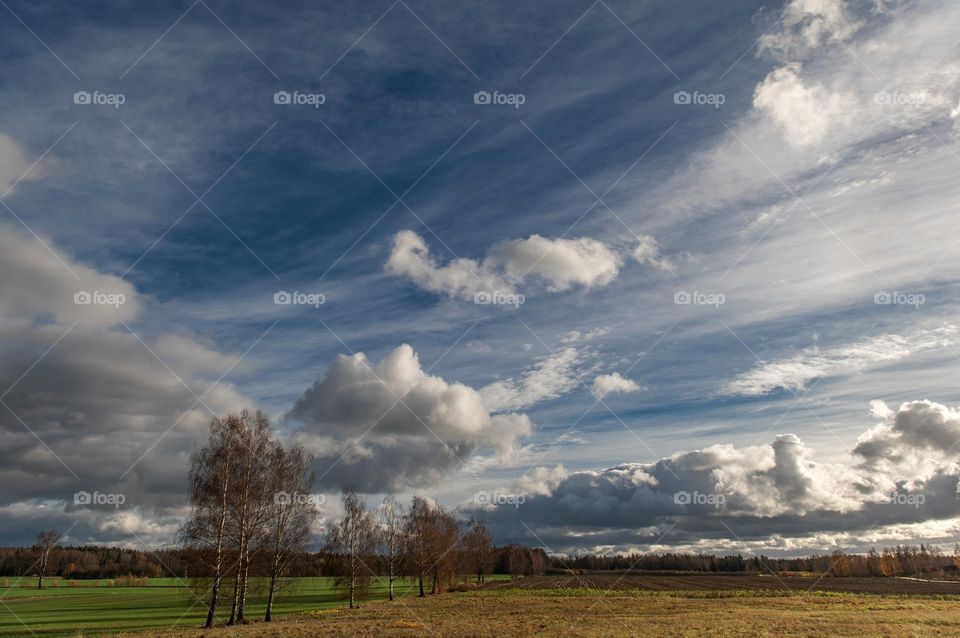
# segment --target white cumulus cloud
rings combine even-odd
[[[622,376],[619,373],[615,372],[611,374],[597,376],[593,381],[592,388],[594,395],[601,399],[612,393],[630,393],[639,391],[643,388],[636,382]]]
[[[627,256],[623,252],[599,240],[587,237],[553,239],[534,234],[525,239],[509,240],[492,245],[482,261],[466,258],[456,258],[444,263],[432,256],[424,238],[411,230],[403,230],[394,235],[391,251],[385,265],[385,271],[391,275],[408,279],[424,290],[468,300],[479,292],[499,292],[509,294],[540,280],[549,292],[564,292],[576,287],[587,289],[604,287],[617,279]],[[639,262],[661,270],[673,271],[672,262],[661,254],[656,238],[644,235],[631,255]]]

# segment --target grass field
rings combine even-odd
[[[676,592],[513,589],[452,593],[424,599],[410,598],[401,601],[371,603],[358,610],[337,609],[290,617],[266,627],[262,624],[207,632],[195,630],[162,633],[165,638],[195,638],[217,636],[229,638],[388,636],[467,636],[475,638],[502,636],[535,636],[572,638],[710,636],[729,638],[855,636],[918,637],[960,635],[960,600],[835,593],[792,594],[749,590],[745,592]]]
[[[655,574],[641,575],[593,574],[585,576],[549,576],[488,583],[482,590],[448,593],[419,600],[410,584],[399,587],[404,598],[388,603],[382,582],[359,610],[349,610],[326,578],[303,579],[276,601],[277,621],[269,625],[259,622],[236,628],[199,629],[205,607],[174,579],[151,579],[146,587],[116,587],[105,581],[62,582],[41,591],[31,588],[33,580],[18,583],[10,579],[0,594],[0,636],[96,636],[105,635],[228,638],[298,636],[580,636],[716,636],[739,637],[772,636],[960,636],[960,596],[952,594],[955,582],[927,583],[897,579],[824,579],[827,589],[809,587],[817,579],[805,577],[740,576]],[[263,598],[252,598],[249,619],[262,618]]]
[[[174,627],[197,627],[206,617],[205,601],[197,599],[178,579],[150,578],[146,585],[130,587],[116,586],[105,580],[64,581],[56,579],[45,580],[43,590],[35,589],[36,579],[9,579],[0,589],[0,636],[91,636],[146,629],[162,629]],[[280,617],[293,613],[330,608],[344,604],[342,596],[333,590],[331,578],[304,578],[276,597],[274,605],[274,617]],[[248,619],[261,619],[265,609],[265,597],[255,594],[248,601]],[[380,581],[372,590],[371,600],[387,599],[386,584]],[[410,583],[394,583],[398,594],[408,596],[415,593]],[[218,617],[229,614],[227,605],[218,609]]]

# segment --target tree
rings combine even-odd
[[[38,572],[38,582],[37,589],[42,589],[42,581],[48,565],[50,557],[60,538],[60,534],[54,530],[40,532],[37,536],[37,540],[33,550],[37,554]]]
[[[279,578],[288,571],[292,559],[306,551],[309,542],[311,526],[318,515],[313,499],[309,497],[315,475],[309,470],[310,461],[301,446],[295,446],[288,451],[278,444],[271,450],[268,463],[272,483],[273,503],[268,525],[265,550],[269,557],[269,578],[267,603],[264,621],[271,622],[272,610],[275,592],[279,589]]]
[[[460,537],[458,524],[452,516],[439,507],[435,507],[430,510],[428,533],[428,554],[430,558],[432,577],[431,593],[439,593],[455,580],[459,563],[458,544]]]
[[[388,579],[388,600],[394,600],[394,582],[398,579],[401,572],[405,537],[404,523],[405,517],[402,505],[398,503],[395,497],[391,495],[385,498],[379,510],[379,519],[383,566]]]
[[[262,412],[245,411],[211,420],[209,444],[191,458],[190,489],[191,514],[181,532],[193,558],[200,563],[201,571],[210,578],[210,602],[205,626],[212,626],[223,585],[228,575],[233,575],[232,605],[228,624],[244,623],[248,576],[254,549],[261,540],[272,497],[269,493],[270,477],[267,468],[269,454],[276,444],[272,441],[269,421]]]
[[[233,453],[235,446],[234,438],[236,431],[226,421],[215,417],[211,422],[208,446],[193,455],[189,474],[191,513],[180,534],[191,551],[188,555],[198,562],[202,571],[210,575],[210,599],[205,627],[212,627],[223,582],[227,571],[227,541],[228,508],[234,476],[234,466],[237,461]]]
[[[431,581],[431,593],[436,593],[442,590],[456,577],[459,560],[458,544],[459,536],[459,529],[455,519],[439,507],[422,497],[414,496],[405,527],[406,546],[405,550],[407,573],[417,579],[420,597],[425,595],[424,579],[429,577]]]
[[[464,552],[467,566],[471,573],[475,573],[477,583],[482,583],[491,566],[493,555],[492,538],[486,526],[481,522],[471,520],[468,526],[468,530],[463,539]]]
[[[507,550],[508,564],[508,571],[513,579],[527,574],[527,553],[524,548],[519,545],[513,544],[508,546]]]
[[[234,456],[232,486],[227,510],[230,523],[228,528],[237,552],[237,564],[230,617],[227,624],[244,623],[249,571],[253,559],[252,550],[261,539],[258,535],[263,532],[263,526],[269,514],[272,496],[269,492],[270,480],[267,459],[272,448],[271,429],[268,419],[261,411],[252,412],[244,409],[240,414],[227,416],[227,422],[232,432],[233,445],[231,451]]]
[[[430,505],[424,497],[414,496],[405,524],[405,546],[404,550],[407,572],[417,579],[419,590],[419,597],[425,597],[424,578],[430,569],[428,545],[430,532]]]
[[[354,490],[346,490],[342,496],[343,518],[339,523],[329,525],[327,547],[336,568],[335,586],[348,589],[349,607],[353,610],[357,599],[365,597],[374,574],[367,565],[377,550],[378,536],[376,523],[373,517],[366,509],[359,495]]]

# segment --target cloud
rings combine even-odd
[[[385,265],[385,271],[392,276],[407,278],[424,290],[467,300],[473,299],[475,293],[498,291],[508,295],[536,281],[543,282],[549,292],[563,292],[575,287],[586,289],[605,287],[617,278],[626,257],[618,250],[598,240],[586,237],[574,239],[561,238],[553,239],[534,234],[525,239],[509,240],[493,245],[482,262],[465,258],[456,258],[442,265],[431,255],[425,239],[411,230],[403,230],[394,235],[391,251]],[[632,254],[638,262],[663,270],[673,271],[673,264],[661,255],[655,237],[643,236]]]
[[[594,395],[601,399],[612,393],[629,393],[636,392],[642,389],[640,385],[634,381],[623,377],[618,372],[610,374],[597,376],[593,381],[592,388]]]
[[[682,212],[681,221],[737,206],[749,208],[752,217],[779,201],[796,204],[791,194],[784,195],[784,184],[802,196],[832,228],[829,213],[812,202],[817,191],[836,189],[834,179],[816,182],[810,171],[825,171],[838,162],[852,174],[851,181],[906,171],[905,155],[916,155],[921,147],[940,149],[945,134],[938,131],[956,106],[960,80],[960,66],[938,56],[954,44],[939,25],[956,20],[960,8],[950,3],[914,3],[891,20],[888,16],[863,12],[854,19],[843,1],[791,1],[784,9],[785,22],[794,26],[785,34],[775,30],[770,34],[779,42],[794,45],[762,48],[763,56],[778,51],[777,64],[754,89],[753,109],[737,121],[730,120],[726,136],[691,155],[684,167],[645,197],[645,204],[663,209],[672,221]],[[867,206],[860,197],[832,203],[845,211],[844,227],[860,222],[872,229],[888,207],[881,203]],[[923,177],[901,185],[897,201],[918,197],[913,190],[928,197],[931,168],[924,166]],[[942,200],[928,204],[935,209],[952,201],[952,193],[944,193]],[[842,42],[843,46],[793,46],[811,42]],[[871,256],[871,261],[882,258],[893,259],[910,250]],[[858,245],[848,234],[840,233],[856,251]],[[934,132],[912,139],[926,130]],[[857,149],[871,149],[862,155]]]
[[[128,509],[155,521],[167,521],[182,507],[189,453],[205,440],[210,413],[194,397],[208,389],[202,401],[220,414],[252,403],[226,380],[212,388],[212,382],[237,360],[186,333],[155,332],[138,326],[140,315],[153,301],[142,296],[132,284],[79,263],[48,240],[49,251],[35,238],[0,223],[0,298],[0,387],[4,393],[0,413],[0,481],[4,486],[0,505],[22,514],[23,521],[10,521],[6,528],[17,534],[26,529],[26,520],[46,520],[59,511],[62,520],[73,520],[60,508],[79,490],[125,494]],[[103,513],[94,517],[82,527],[83,539],[116,539],[124,528],[147,530],[127,514],[108,530]],[[79,290],[124,296],[123,304],[74,303],[74,296]],[[156,534],[169,530],[169,525],[157,523]],[[138,340],[123,324],[141,332]],[[153,537],[147,540],[165,543],[173,539]]]
[[[0,313],[5,319],[29,323],[44,317],[68,325],[78,320],[79,330],[98,330],[134,320],[142,309],[140,297],[130,283],[114,276],[100,273],[79,263],[75,263],[66,255],[54,247],[51,242],[29,236],[8,225],[2,224],[0,228],[0,269],[5,274],[0,280],[0,295],[4,300]],[[78,304],[74,296],[80,293],[103,293],[113,295],[124,303],[102,303]]]
[[[766,114],[783,132],[784,138],[793,146],[802,148],[819,146],[834,130],[848,125],[852,116],[853,97],[831,91],[820,85],[805,84],[800,76],[801,69],[799,65],[792,65],[774,70],[756,87],[753,102],[754,108]]]
[[[434,484],[463,465],[467,457],[479,449],[493,450],[500,459],[508,460],[519,451],[519,440],[531,433],[532,425],[527,415],[511,413],[492,415],[479,391],[460,383],[450,383],[423,370],[417,355],[411,346],[404,344],[389,352],[377,365],[371,365],[363,353],[337,356],[324,376],[313,384],[295,403],[286,418],[302,426],[296,436],[317,458],[318,477],[321,485],[340,487],[351,485],[368,492]]]
[[[513,292],[513,284],[508,282],[485,266],[472,259],[457,258],[442,266],[430,255],[428,247],[423,237],[410,230],[399,231],[394,237],[392,250],[385,266],[386,273],[396,276],[408,278],[421,288],[431,292],[445,294],[455,298],[472,299],[477,292],[496,291],[508,294]]]
[[[43,177],[52,168],[54,161],[51,156],[44,157],[34,165],[28,158],[25,151],[15,140],[5,133],[0,133],[0,195],[8,196],[15,192],[15,184],[19,181],[30,181]]]
[[[960,455],[960,411],[931,401],[923,400],[903,403],[896,412],[880,401],[873,402],[871,415],[884,421],[859,437],[854,453],[869,461],[885,460],[890,461],[904,461],[911,452],[917,452],[921,457],[954,458]],[[910,459],[912,465],[919,459]]]
[[[887,334],[864,339],[849,345],[828,348],[812,347],[799,354],[768,363],[762,363],[751,370],[740,375],[722,389],[721,394],[743,396],[761,396],[780,389],[796,392],[803,389],[809,381],[819,378],[851,375],[869,368],[898,361],[920,353],[931,351],[955,343],[957,328],[951,325],[931,330],[920,330],[908,335]]]
[[[490,265],[503,268],[509,277],[521,282],[528,276],[538,276],[548,283],[548,289],[552,291],[565,291],[576,285],[586,288],[606,286],[618,276],[623,257],[600,241],[589,238],[569,239],[561,238],[551,240],[535,234],[524,240],[511,240],[495,245],[491,250],[487,260]]]
[[[557,552],[605,545],[608,551],[642,547],[699,544],[704,549],[723,547],[726,542],[765,544],[780,539],[861,532],[959,518],[960,502],[956,497],[960,468],[953,460],[960,452],[949,447],[960,438],[960,411],[928,401],[904,403],[889,422],[866,432],[846,463],[825,463],[814,460],[814,451],[795,434],[780,434],[771,444],[739,448],[724,444],[676,454],[652,463],[626,463],[602,470],[567,471],[564,467],[535,469],[513,484],[512,491],[526,496],[521,506],[462,506],[465,513],[483,517],[504,540],[521,541],[528,539],[527,525]],[[949,451],[950,457],[924,465],[879,465],[878,459],[897,461],[905,451],[925,453],[931,450]],[[922,504],[904,497],[923,495]]]
[[[480,391],[485,406],[492,411],[497,411],[524,408],[548,399],[555,398],[572,390],[579,384],[576,374],[576,366],[583,361],[583,356],[577,348],[570,346],[562,349],[539,361],[518,378],[498,381],[483,387]]]
[[[527,495],[534,495],[551,496],[554,490],[568,478],[570,474],[562,464],[558,464],[555,468],[537,467],[521,476],[514,484],[514,491]]]
[[[861,28],[862,24],[850,15],[845,0],[792,0],[783,7],[778,27],[761,37],[758,44],[758,50],[763,53],[768,53],[784,59],[794,59],[805,56],[817,48],[847,40]]]
[[[648,265],[661,270],[669,272],[675,272],[675,266],[672,261],[661,254],[659,245],[655,237],[648,235],[638,236],[639,241],[638,245],[633,249],[632,255],[637,262]]]

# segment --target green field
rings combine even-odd
[[[146,629],[161,629],[199,626],[206,617],[206,600],[197,599],[180,580],[169,578],[149,579],[145,586],[117,586],[106,580],[65,581],[57,579],[44,579],[44,589],[36,590],[36,579],[0,579],[0,636],[91,636]],[[275,597],[274,618],[294,613],[346,605],[342,595],[332,589],[332,578],[301,578]],[[248,598],[248,620],[261,620],[265,609],[265,597],[260,593]],[[378,581],[371,591],[371,600],[387,599],[386,582]],[[398,595],[409,596],[417,593],[409,582],[394,583]],[[225,621],[229,611],[229,604],[222,604],[218,609],[218,621]]]
[[[34,590],[35,580],[0,579],[0,636],[101,636],[121,633],[136,638],[242,638],[336,636],[513,636],[528,635],[591,638],[644,635],[652,637],[709,635],[742,638],[785,636],[904,636],[960,636],[960,595],[930,592],[914,595],[892,591],[920,587],[922,583],[897,579],[837,579],[830,587],[849,586],[859,591],[809,591],[809,585],[798,586],[786,576],[785,588],[769,588],[771,579],[758,576],[658,575],[635,576],[625,589],[618,588],[628,581],[612,574],[573,577],[581,585],[571,585],[568,576],[528,577],[508,582],[504,575],[480,590],[446,593],[419,599],[411,582],[399,583],[400,600],[388,603],[383,580],[373,588],[371,601],[362,603],[362,609],[348,610],[341,594],[334,591],[329,578],[304,578],[278,597],[275,607],[276,623],[262,624],[263,595],[251,597],[247,626],[203,631],[200,627],[205,616],[204,604],[176,579],[150,579],[145,586],[117,586],[109,581],[66,581],[51,579],[43,591]],[[946,581],[935,586],[950,590],[956,583]],[[727,579],[744,588],[727,588]],[[230,606],[223,605],[221,623]]]

